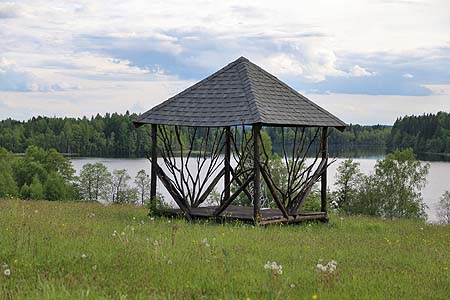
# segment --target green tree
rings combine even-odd
[[[140,202],[143,205],[149,200],[150,196],[150,179],[149,175],[144,171],[146,170],[140,170],[135,177],[135,184],[136,184]]]
[[[32,180],[32,182],[30,186],[30,199],[39,200],[45,199],[44,198],[44,189],[42,184],[40,180],[38,175],[35,175]]]
[[[13,158],[12,154],[7,151],[4,148],[0,147],[0,197],[17,196],[18,194],[18,187],[13,175],[13,171],[12,169],[11,162]]]
[[[88,163],[83,166],[80,172],[79,181],[80,197],[85,200],[94,201],[106,201],[108,197],[109,190],[111,183],[111,174],[105,165],[101,163],[97,162],[98,163]]]
[[[30,185],[32,182],[34,177],[38,176],[40,182],[45,182],[47,177],[48,173],[45,166],[45,162],[47,154],[45,150],[41,148],[35,146],[31,146],[26,149],[24,157],[18,159],[14,161],[13,166],[13,170],[15,179],[19,187],[26,183]]]
[[[407,149],[403,151],[397,151],[387,155],[385,159],[377,162],[374,169],[374,173],[368,176],[361,174],[357,165],[349,161],[345,162],[338,168],[337,181],[338,190],[333,195],[335,200],[340,207],[342,211],[348,214],[358,214],[378,216],[389,218],[426,218],[425,207],[421,194],[421,191],[425,185],[430,164],[422,163],[416,159],[411,149]]]
[[[72,162],[67,158],[65,157],[55,149],[50,149],[46,154],[45,158],[45,162],[44,164],[47,172],[55,172],[59,174],[63,177],[65,181],[69,181],[73,180],[73,177],[75,173]]]
[[[31,190],[29,185],[25,183],[21,188],[20,191],[20,196],[21,198],[26,200],[31,199]]]
[[[441,197],[439,202],[438,209],[438,215],[440,219],[440,221],[444,224],[450,224],[450,192],[446,191]]]
[[[380,202],[381,215],[388,218],[403,217],[412,218],[410,217],[426,218],[425,207],[420,191],[424,188],[429,170],[429,164],[420,162],[416,159],[412,149],[409,148],[403,151],[397,151],[387,155],[385,159],[377,162],[375,166],[375,171],[369,183],[373,185],[377,196]]]
[[[364,177],[360,170],[359,166],[360,164],[350,159],[347,159],[340,164],[337,168],[335,186],[336,190],[331,194],[332,203],[332,207],[336,207],[338,211],[347,214],[351,214],[356,210],[361,211],[355,207],[359,204],[358,193],[361,188],[362,181]]]
[[[128,183],[131,178],[125,169],[115,169],[113,173],[111,184],[112,203],[117,203],[121,204],[128,203],[134,203],[137,197],[136,190],[129,187]]]
[[[44,187],[44,196],[46,200],[56,201],[57,200],[66,200],[66,192],[67,190],[64,179],[61,175],[55,172],[51,172],[48,176],[46,181],[43,187]]]

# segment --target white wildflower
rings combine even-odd
[[[318,271],[325,272],[327,271],[327,267],[319,263],[316,265],[316,270]]]
[[[319,272],[323,272],[323,273],[327,272],[331,274],[332,273],[334,273],[337,267],[337,262],[334,260],[332,260],[327,263],[328,264],[322,265],[324,264],[318,263],[316,266],[316,270]],[[318,261],[321,262],[321,260]]]
[[[171,265],[172,264],[172,260],[168,259],[167,262],[167,264]]]
[[[153,217],[151,217],[150,220],[153,221],[156,219]]]
[[[207,238],[205,238],[200,242],[206,247],[210,247],[210,243],[209,245]]]
[[[4,273],[5,276],[10,276],[11,274],[11,270],[9,269],[5,269],[3,273]]]
[[[115,229],[114,232],[112,234],[113,237],[115,237],[119,234],[118,233]]]
[[[276,262],[272,262],[268,261],[264,266],[264,269],[266,269],[274,271],[275,274],[277,274],[281,275],[283,271],[282,270],[282,265],[277,264]]]
[[[290,288],[295,288],[295,284],[291,283],[293,284],[290,284]]]
[[[82,254],[81,257],[82,259],[86,259],[87,257],[87,255],[86,254]]]
[[[92,268],[92,270],[95,270],[93,271],[97,270],[97,265],[93,265]]]
[[[330,206],[334,209],[337,209],[339,207],[338,203],[334,200],[330,203],[332,205]]]
[[[136,217],[133,217],[133,220],[136,220]]]

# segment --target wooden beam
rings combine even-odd
[[[254,193],[253,194],[253,205],[254,209],[253,214],[254,220],[257,224],[260,219],[260,202],[261,190],[260,192],[261,184],[260,158],[260,134],[261,124],[255,124],[252,126],[253,134],[253,143],[254,157],[253,166],[254,170],[253,189]]]
[[[225,128],[225,158],[224,162],[225,166],[224,183],[224,195],[223,202],[225,202],[230,198],[231,192],[231,139],[231,130],[229,126]]]
[[[191,207],[197,207],[206,200],[209,195],[214,188],[217,184],[221,177],[224,176],[225,172],[225,168],[223,168],[216,176],[212,181],[208,187],[202,195],[195,201],[193,206]]]
[[[157,140],[157,125],[155,124],[151,124],[151,176],[150,197],[150,201],[155,201],[155,200],[157,193]]]
[[[325,213],[327,213],[327,175],[328,153],[328,127],[322,127],[321,148],[322,160],[326,161],[325,162],[325,168],[321,175],[321,211]]]
[[[283,204],[278,197],[275,187],[274,187],[269,175],[262,165],[260,167],[262,176],[265,181],[274,200],[277,206],[280,210],[285,218],[288,219],[289,219],[289,215],[285,208]]]
[[[227,201],[223,203],[214,211],[213,216],[217,217],[218,216],[223,212],[242,191],[246,189],[246,188],[250,183],[253,179],[254,176],[250,176],[237,190],[233,193]]]
[[[161,181],[161,182],[166,188],[169,193],[182,211],[184,212],[185,216],[188,220],[192,220],[188,203],[186,201],[178,192],[162,169],[163,168],[159,167],[156,163],[158,177]]]
[[[323,158],[318,167],[314,173],[309,180],[309,182],[305,185],[301,191],[296,197],[296,198],[293,202],[292,206],[290,209],[290,214],[292,215],[297,214],[299,209],[300,209],[310,192],[315,183],[319,180],[319,178],[324,171],[328,167],[326,163],[327,161]]]
[[[240,186],[244,185],[243,184],[243,182],[238,178],[240,177],[236,176],[235,172],[232,167],[231,169],[231,173],[233,177],[233,180],[237,182],[236,183]],[[250,192],[249,192],[247,188],[246,187],[243,191],[246,195],[250,202],[252,201],[252,196]]]

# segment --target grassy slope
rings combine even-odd
[[[450,227],[427,225],[413,221],[389,221],[361,218],[332,218],[329,225],[321,224],[256,228],[246,225],[231,224],[225,225],[201,223],[189,224],[181,220],[157,219],[153,221],[148,218],[144,209],[115,206],[106,207],[93,203],[33,202],[2,200],[0,204],[0,299],[312,299],[317,295],[318,299],[450,299]],[[335,259],[338,263],[336,279],[329,285],[319,281],[315,266],[320,258],[327,260]],[[283,274],[277,278],[262,267],[269,260],[283,265]],[[5,267],[6,263],[12,272],[9,278],[3,274]],[[201,242],[205,237],[210,247]],[[119,235],[112,236],[115,229]]]

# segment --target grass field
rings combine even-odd
[[[145,209],[122,206],[104,206],[93,203],[0,200],[0,299],[397,299],[450,299],[450,226],[425,225],[415,221],[390,221],[377,219],[332,217],[329,224],[316,223],[288,226],[272,226],[260,228],[241,224],[187,223],[183,220],[153,219],[147,217]],[[315,268],[320,259],[337,261],[336,271],[330,275],[318,273]],[[263,267],[268,261],[282,265],[282,275]]]

